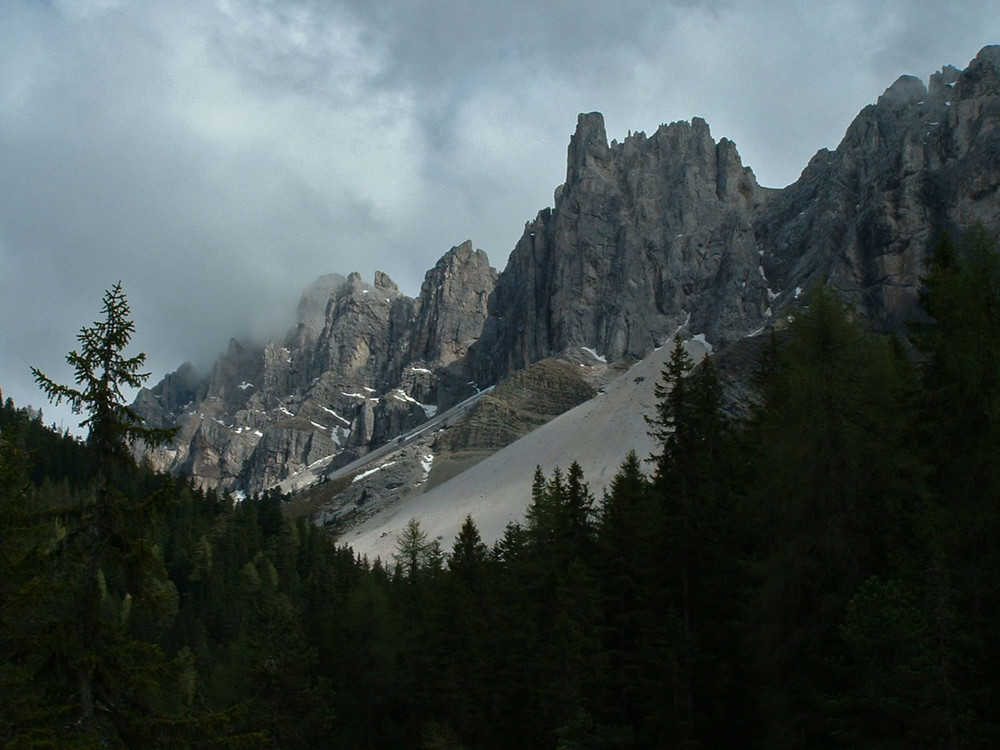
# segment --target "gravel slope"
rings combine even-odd
[[[628,453],[633,448],[643,460],[655,450],[644,417],[652,414],[656,402],[654,388],[674,343],[668,342],[608,384],[605,392],[567,412],[447,482],[423,494],[409,496],[349,531],[339,541],[371,559],[392,560],[397,536],[411,518],[416,518],[429,539],[437,538],[448,552],[467,514],[472,515],[486,544],[493,545],[510,521],[522,521],[530,498],[531,483],[536,465],[548,476],[557,465],[564,471],[575,459],[582,466],[588,483],[598,501]],[[697,363],[705,354],[705,346],[692,339],[684,345]]]

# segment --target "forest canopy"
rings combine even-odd
[[[932,257],[922,294],[923,318],[904,339],[870,333],[835,292],[820,286],[805,295],[787,325],[769,335],[753,379],[755,395],[746,417],[728,417],[714,360],[692,361],[678,344],[665,367],[649,427],[659,446],[654,456],[629,455],[603,497],[594,497],[578,463],[535,478],[526,517],[488,547],[470,516],[451,545],[443,547],[411,521],[392,560],[363,560],[315,526],[285,512],[288,500],[275,491],[241,501],[136,464],[122,447],[145,429],[121,409],[114,388],[140,375],[141,360],[124,356],[129,309],[119,286],[107,293],[103,323],[82,331],[78,390],[38,378],[49,395],[76,399],[93,416],[85,443],[44,427],[38,413],[7,401],[0,406],[0,742],[9,747],[550,748],[751,747],[995,747],[1000,740],[1000,254],[993,238],[977,229],[958,242],[943,240]]]

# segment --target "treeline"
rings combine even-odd
[[[36,415],[5,403],[0,414],[0,741],[12,747],[547,748],[767,747],[975,748],[1000,744],[1000,254],[990,237],[975,231],[960,243],[942,242],[928,271],[922,299],[926,317],[905,341],[867,333],[833,292],[817,288],[766,346],[754,379],[758,399],[744,419],[727,418],[713,361],[693,362],[678,345],[666,366],[649,428],[662,446],[654,457],[629,455],[603,498],[593,497],[578,464],[548,476],[536,471],[527,516],[488,548],[470,517],[449,550],[426,537],[415,520],[405,528],[392,561],[359,559],[302,519],[289,519],[277,494],[240,501],[120,461],[98,487],[102,449],[43,429]],[[97,537],[109,551],[96,559],[88,543]]]

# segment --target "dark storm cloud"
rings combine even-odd
[[[146,350],[156,379],[188,358],[209,362],[231,336],[276,336],[289,322],[299,291],[319,274],[386,271],[413,295],[425,272],[446,249],[470,237],[501,269],[524,223],[547,204],[564,174],[566,145],[580,111],[603,110],[611,138],[697,115],[707,118],[715,137],[730,137],[764,185],[790,183],[817,149],[835,146],[854,114],[904,72],[925,78],[946,63],[964,66],[995,30],[1000,14],[994,0],[944,4],[927,0],[856,0],[822,5],[811,2],[609,2],[566,0],[542,3],[440,1],[304,0],[128,2],[124,0],[8,0],[0,5],[0,388],[21,403],[40,403],[27,371],[32,363],[56,375],[78,329],[97,315],[103,290],[121,278],[137,322],[136,348]]]

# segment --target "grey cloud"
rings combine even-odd
[[[275,336],[289,323],[300,289],[322,273],[385,270],[409,293],[416,293],[425,270],[448,248],[470,237],[501,269],[525,221],[552,201],[552,191],[564,177],[566,146],[579,111],[603,110],[611,138],[697,115],[706,117],[716,137],[730,136],[764,183],[792,181],[818,147],[834,147],[853,116],[903,72],[925,77],[946,63],[964,66],[998,25],[1000,11],[993,0],[943,4],[929,0],[850,0],[835,4],[784,1],[618,2],[567,0],[539,3],[408,0],[241,0],[150,2],[8,0],[0,5],[0,386],[20,403],[40,403],[27,366],[57,367],[79,328],[97,315],[102,291],[121,278],[134,307],[138,347],[148,352],[155,378],[189,358],[208,362],[232,336]]]

